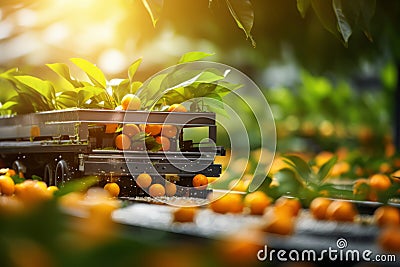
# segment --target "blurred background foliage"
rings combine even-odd
[[[140,56],[144,59],[136,78],[143,81],[153,74],[175,63],[182,54],[196,50],[216,54],[209,59],[233,66],[252,78],[263,90],[272,107],[278,130],[278,151],[309,149],[313,150],[334,149],[340,144],[352,147],[362,143],[382,148],[384,140],[392,138],[395,91],[400,54],[399,37],[396,21],[400,14],[400,5],[397,1],[383,0],[376,3],[375,12],[370,22],[368,33],[364,34],[362,29],[354,29],[346,46],[340,34],[327,31],[326,24],[314,6],[302,14],[298,10],[298,3],[316,3],[320,1],[270,0],[251,0],[254,12],[254,24],[250,32],[256,43],[256,47],[246,38],[227,8],[227,1],[186,1],[182,0],[166,1],[146,1],[153,4],[153,21],[143,1],[134,0],[102,1],[87,0],[27,1],[7,0],[0,4],[0,71],[16,67],[26,73],[55,80],[59,79],[44,64],[65,61],[72,57],[82,57],[96,64],[106,75],[108,79],[124,77],[128,66]],[[366,0],[370,4],[376,1]],[[75,70],[74,75],[81,75]]]

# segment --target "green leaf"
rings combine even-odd
[[[83,191],[87,189],[96,184],[99,180],[99,178],[95,176],[87,176],[89,177],[84,177],[86,178],[72,180],[60,186],[59,190],[55,191],[54,194],[57,197],[59,197],[67,194],[72,192]]]
[[[162,0],[142,0],[142,2],[151,18],[154,27],[155,27],[158,20],[163,7],[164,1]]]
[[[44,81],[36,77],[35,77],[27,75],[25,76],[15,76],[14,78],[21,83],[33,89],[46,99],[51,108],[55,106],[51,104],[54,102],[53,101],[55,98],[55,92],[54,88],[50,82],[48,81]]]
[[[59,108],[64,109],[69,108],[78,107],[78,102],[77,92],[75,91],[67,91],[63,92],[57,96],[57,103],[59,107]]]
[[[77,103],[78,107],[84,107],[86,102],[90,99],[96,96],[98,96],[104,93],[104,89],[98,87],[90,86],[85,86],[87,87],[79,88],[78,87],[77,99]]]
[[[129,80],[132,84],[133,80],[133,78],[138,68],[142,61],[142,58],[140,58],[137,60],[129,66],[128,70],[128,74]]]
[[[84,59],[78,58],[71,58],[70,60],[77,66],[83,70],[88,76],[90,80],[94,83],[94,85],[105,89],[106,87],[106,79],[102,71],[96,66],[88,61]]]
[[[134,83],[133,81],[130,85],[130,92],[128,93],[135,94],[142,85],[142,82],[136,81]]]
[[[68,89],[70,89],[80,87],[83,85],[78,81],[73,79],[71,76],[69,67],[66,64],[62,63],[54,63],[52,64],[46,64],[47,68],[48,67],[61,77],[68,81],[72,86],[73,87]]]
[[[20,177],[19,174],[15,174],[17,175],[14,175],[11,177],[13,180],[15,184],[17,184],[21,183],[25,181],[25,178]]]
[[[145,139],[146,149],[152,152],[156,152],[160,150],[162,146],[163,145],[159,144],[153,136],[146,136]]]
[[[193,51],[191,52],[185,53],[180,59],[178,62],[178,64],[190,62],[197,61],[205,58],[211,56],[212,56],[216,53],[209,53],[198,51]]]
[[[154,104],[154,100],[159,99],[157,98],[162,96],[163,95],[155,97],[160,90],[161,84],[165,78],[168,74],[167,73],[163,73],[155,76],[148,82],[146,86],[142,86],[137,92],[137,96],[141,99],[142,105],[144,109],[148,109],[152,108]]]
[[[343,42],[343,43],[346,47],[348,45],[343,41],[342,36],[338,30],[337,23],[337,19],[334,11],[332,6],[332,2],[331,1],[323,0],[311,0],[311,3],[314,10],[322,24],[325,28],[326,29]]]
[[[297,0],[297,8],[303,18],[305,17],[306,13],[310,6],[311,2],[311,0]]]
[[[321,166],[321,167],[318,172],[317,176],[320,182],[323,182],[325,178],[327,178],[331,170],[336,163],[337,161],[337,156],[334,156]]]
[[[371,41],[373,41],[372,34],[371,36],[370,29],[370,22],[373,16],[374,16],[376,5],[376,0],[357,0],[359,1],[360,11],[360,18],[359,22],[360,26],[363,30],[367,38]]]
[[[13,84],[13,83],[8,80],[7,79],[0,76],[0,86],[1,90],[0,99],[0,103],[3,103],[10,99],[12,97],[16,95],[17,95],[17,93]]]
[[[257,46],[251,34],[252,26],[253,28],[254,18],[254,11],[251,3],[250,0],[225,0],[226,3],[230,12],[238,26],[241,29],[245,32],[246,36],[246,37],[250,39],[253,46],[253,47]]]
[[[349,23],[343,11],[342,2],[342,0],[333,0],[332,5],[333,3],[333,8],[337,19],[338,27],[340,33],[344,41],[347,43],[352,33],[352,28]]]
[[[285,162],[287,163],[295,169],[293,170],[296,170],[301,178],[305,181],[310,181],[308,180],[313,179],[312,175],[312,171],[308,163],[301,158],[295,155],[284,155],[283,157]]]

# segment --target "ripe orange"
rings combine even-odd
[[[116,197],[118,196],[120,192],[120,188],[118,184],[113,182],[111,183],[107,183],[104,187],[105,190],[109,193],[111,197]]]
[[[180,222],[182,223],[193,222],[196,215],[198,211],[198,208],[194,207],[181,207],[174,211],[173,215],[174,219],[174,222]]]
[[[47,186],[42,182],[34,180],[26,180],[23,182],[15,185],[15,189],[14,194],[25,203],[30,205],[38,203],[48,199],[51,198],[52,194],[48,189],[47,191]]]
[[[264,220],[261,226],[261,230],[271,233],[282,235],[290,235],[294,232],[295,224],[295,220],[292,213],[289,209],[280,209],[275,207],[270,210],[265,214],[263,218]]]
[[[162,127],[161,125],[153,124],[146,124],[145,127],[145,131],[146,133],[151,135],[152,136],[156,136],[160,134],[161,132]]]
[[[16,171],[12,169],[8,169],[6,173],[4,174],[7,176],[12,177],[16,175]]]
[[[387,228],[383,229],[378,238],[378,241],[379,245],[383,248],[383,250],[391,252],[398,253],[400,252],[400,228],[398,227],[385,227]]]
[[[36,125],[32,125],[30,129],[30,137],[39,137],[40,135],[40,127]]]
[[[286,209],[290,210],[293,216],[297,216],[300,211],[302,207],[301,203],[300,202],[297,198],[289,198],[283,196],[276,200],[275,204],[275,208],[280,209]]]
[[[164,125],[162,126],[161,135],[169,138],[173,138],[177,136],[178,131],[177,127],[173,125]]]
[[[315,162],[318,167],[320,167],[332,158],[335,155],[331,152],[327,151],[321,151],[315,158]]]
[[[123,110],[139,110],[141,105],[141,101],[138,96],[137,96],[133,94],[127,94],[122,98],[121,102],[121,106]]]
[[[168,151],[170,148],[170,144],[171,146],[169,138],[162,136],[157,136],[155,139],[157,143],[161,144],[162,146],[160,150],[163,151]]]
[[[187,109],[181,104],[175,104],[171,105],[168,109],[168,112],[187,112]]]
[[[50,193],[54,194],[54,192],[59,190],[60,189],[56,186],[49,186],[48,188],[47,186],[47,191],[52,192]]]
[[[12,178],[8,176],[4,175],[3,175],[1,176],[0,177],[0,193],[4,195],[10,195],[14,194],[15,186],[15,184]]]
[[[217,197],[219,196],[213,196],[211,197],[209,206],[214,212],[223,214],[226,213],[238,213],[242,212],[243,208],[243,205],[241,195],[229,193],[219,198]]]
[[[371,188],[376,190],[379,191],[383,191],[388,189],[391,185],[391,181],[389,177],[387,175],[383,174],[373,174],[369,179],[369,183]]]
[[[24,212],[24,205],[22,201],[18,198],[14,196],[0,196],[0,213],[2,216],[6,215],[13,215],[20,214],[23,210]]]
[[[329,205],[327,209],[326,214],[327,219],[335,221],[346,222],[353,222],[357,213],[357,212],[353,204],[349,202],[339,200],[335,200]]]
[[[400,225],[400,213],[398,209],[394,207],[386,206],[382,206],[375,210],[374,215],[374,219],[378,226],[387,226],[389,225],[398,226]]]
[[[200,190],[206,189],[206,188],[208,184],[208,180],[206,176],[202,174],[198,174],[194,176],[192,180],[192,185],[193,185],[195,189]]]
[[[140,133],[140,130],[138,126],[134,124],[125,124],[123,127],[122,133],[128,136],[129,137],[135,136],[136,134]]]
[[[176,194],[177,190],[177,188],[175,184],[168,181],[166,181],[165,184],[165,192],[166,196],[174,196]]]
[[[231,181],[228,186],[229,189],[236,191],[246,192],[248,187],[249,183],[242,181],[244,180],[239,179],[235,179]]]
[[[118,124],[106,124],[105,133],[115,133],[118,128]]]
[[[313,200],[310,205],[310,211],[313,217],[318,220],[322,220],[326,219],[326,216],[327,210],[329,206],[332,202],[332,200],[325,198],[322,197],[318,197]]]
[[[159,184],[154,184],[149,187],[149,192],[148,192],[150,196],[154,197],[158,197],[166,195],[165,194],[165,189],[163,185]]]
[[[272,199],[267,196],[264,192],[260,191],[256,191],[246,195],[244,199],[244,205],[249,208],[250,208],[251,214],[258,215],[262,215],[267,207],[271,204],[272,200]]]
[[[118,149],[122,150],[126,150],[130,148],[131,144],[131,140],[128,136],[124,134],[119,134],[115,139],[115,144]]]
[[[139,187],[143,188],[147,188],[151,185],[152,181],[152,177],[148,174],[147,173],[143,173],[137,176],[136,183]]]
[[[218,242],[216,247],[217,251],[215,252],[218,257],[218,262],[222,262],[218,266],[228,266],[232,267],[239,266],[255,266],[259,265],[256,255],[257,255],[258,251],[262,249],[261,244],[264,244],[265,241],[263,240],[264,234],[259,231],[255,229],[239,229],[241,230],[230,234],[223,237],[222,242]]]

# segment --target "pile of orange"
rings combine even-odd
[[[155,182],[153,178],[147,173],[142,173],[136,177],[136,184],[141,188],[147,191],[148,194],[153,197],[169,196],[173,196],[176,194],[177,190],[176,184],[172,182],[165,180],[164,184],[159,183]]]
[[[167,151],[171,149],[171,139],[177,137],[179,131],[177,127],[173,125],[169,125],[149,124],[138,126],[134,124],[127,124],[123,126],[122,134],[117,135],[114,141],[116,147],[120,150],[127,150],[131,149],[138,150],[142,150],[144,149],[143,145],[139,145],[134,141],[133,137],[139,133],[143,131],[148,135],[154,138],[155,142],[161,145],[160,148],[161,151]],[[135,111],[141,109],[141,101],[138,96],[131,94],[126,94],[121,101],[121,105],[116,108],[118,110]],[[167,110],[169,112],[187,112],[187,109],[181,104],[174,104],[169,106]],[[106,124],[105,133],[115,133],[118,129],[118,124]]]

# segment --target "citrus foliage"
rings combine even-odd
[[[222,97],[231,91],[241,87],[224,81],[228,72],[224,73],[211,69],[190,72],[181,69],[184,63],[196,61],[212,55],[204,52],[189,52],[181,57],[176,67],[167,75],[156,75],[151,81],[146,88],[142,88],[142,82],[134,80],[134,76],[142,61],[141,58],[132,63],[128,69],[127,78],[123,79],[115,79],[108,81],[102,71],[94,64],[84,59],[72,57],[71,62],[79,68],[81,72],[87,76],[86,80],[71,76],[71,71],[68,65],[64,63],[54,63],[45,65],[67,82],[65,88],[57,88],[53,82],[22,73],[16,69],[9,70],[0,74],[0,80],[5,92],[0,110],[1,115],[21,114],[70,108],[97,108],[114,109],[121,104],[122,97],[128,94],[137,94],[146,110],[160,109],[164,106],[189,101],[193,98],[207,97],[215,100],[211,106],[205,99],[200,107],[197,102],[192,105],[191,111],[215,111],[223,112]]]

